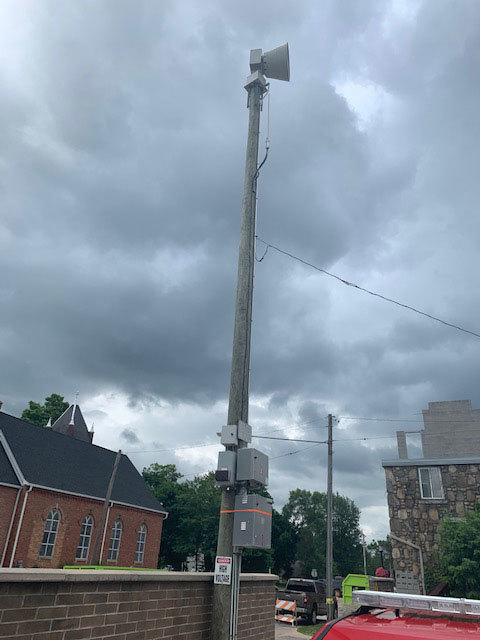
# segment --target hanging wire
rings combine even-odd
[[[262,161],[258,167],[255,174],[252,185],[252,189],[255,199],[255,209],[256,213],[255,218],[255,236],[254,240],[255,244],[254,253],[255,260],[258,262],[262,262],[268,252],[269,247],[267,246],[261,258],[257,258],[256,243],[257,234],[256,236],[258,213],[258,197],[257,180],[261,169],[267,160],[270,147],[270,94],[269,85],[267,85],[267,125],[265,143],[265,155]],[[263,102],[264,97],[262,99]]]

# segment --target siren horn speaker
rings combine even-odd
[[[263,67],[263,72],[267,77],[285,81],[289,81],[290,79],[289,54],[288,43],[264,53],[262,57]]]

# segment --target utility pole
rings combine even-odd
[[[249,117],[241,227],[238,263],[236,305],[234,328],[232,363],[228,413],[228,424],[234,425],[241,421],[248,423],[250,350],[252,313],[256,195],[256,187],[260,115],[262,98],[266,88],[266,83],[262,75],[258,73],[256,79],[247,85]],[[231,635],[231,601],[235,580],[229,585],[214,584],[213,635],[214,640],[228,640]],[[217,547],[217,556],[233,556],[232,538],[236,490],[230,487],[222,487],[221,506]],[[234,445],[230,445],[231,451],[238,448]]]
[[[326,564],[327,574],[327,620],[332,620],[335,616],[335,603],[333,595],[333,529],[332,506],[333,497],[332,495],[333,473],[333,436],[332,432],[333,426],[333,419],[332,414],[328,414],[328,435],[327,439],[328,451],[327,484],[327,560]]]
[[[249,112],[248,130],[238,262],[236,300],[228,413],[228,425],[248,424],[250,355],[254,269],[256,194],[256,188],[259,169],[258,157],[260,117],[263,97],[269,88],[265,76],[287,81],[290,77],[288,44],[262,54],[261,48],[250,51],[250,71],[245,88],[248,93],[247,105]],[[232,486],[222,486],[217,555],[232,560],[231,584],[214,584],[212,640],[236,640],[236,635],[241,563],[241,548],[233,547],[233,530],[236,493],[246,492],[246,484],[235,482]],[[236,453],[239,447],[247,445],[238,439],[238,444],[226,444],[226,449]]]
[[[332,432],[333,426],[333,418],[331,414],[328,415],[328,436],[327,440],[328,450],[327,492],[327,533],[326,556],[326,590],[327,612],[327,620],[333,620],[335,610],[333,588],[333,527],[332,508],[333,460],[333,436]]]
[[[250,355],[253,291],[255,236],[256,189],[258,174],[259,127],[263,96],[268,90],[267,77],[288,81],[290,77],[288,44],[264,53],[260,48],[250,51],[250,71],[245,88],[248,93],[247,105],[249,112],[248,132],[238,261],[237,284],[228,415],[228,425],[248,424]],[[213,640],[236,640],[236,630],[241,561],[241,549],[233,546],[233,531],[236,492],[246,492],[246,485],[235,481],[234,486],[222,486],[221,504],[217,548],[217,556],[232,558],[232,572],[231,584],[214,584],[213,611]],[[226,444],[226,449],[235,452],[243,443],[237,439],[238,444]]]
[[[100,521],[98,525],[91,558],[91,565],[99,565],[101,562],[101,542],[106,523],[106,519],[108,511],[108,508],[118,468],[122,454],[121,449],[117,453],[114,463],[104,503]]]
[[[366,539],[364,534],[362,532],[362,541],[363,555],[364,575],[367,575],[367,566],[366,547]]]

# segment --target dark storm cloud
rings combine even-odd
[[[189,6],[185,31],[179,26],[184,13],[168,5],[119,3],[115,4],[63,6],[54,23],[46,7],[35,5],[32,37],[25,42],[28,77],[25,101],[11,144],[11,165],[7,167],[5,221],[6,240],[1,262],[7,277],[2,288],[4,300],[15,300],[4,308],[3,325],[12,332],[3,354],[17,395],[19,379],[37,395],[57,387],[63,371],[87,392],[97,386],[118,385],[134,397],[154,395],[171,399],[212,400],[225,395],[230,349],[236,249],[240,206],[246,113],[241,85],[245,72],[244,34],[226,9],[200,12]],[[265,171],[265,199],[271,214],[266,233],[277,219],[276,236],[287,234],[299,248],[303,238],[322,235],[323,261],[330,261],[346,251],[349,240],[338,212],[348,204],[316,184],[331,181],[335,173],[354,178],[357,192],[367,158],[347,105],[322,78],[317,85],[303,82],[300,74],[295,101],[279,94],[277,110],[278,148]],[[298,368],[312,368],[304,359],[302,335],[290,346],[283,360],[292,363],[292,350],[298,353]],[[306,17],[297,11],[279,14],[276,27],[280,32],[291,20],[302,25]],[[259,390],[273,391],[290,383],[282,376],[258,381]],[[269,315],[281,302],[281,292],[257,312]],[[326,145],[319,145],[313,132],[322,121]],[[222,83],[210,83],[222,58]],[[291,318],[285,318],[277,339],[281,340]],[[299,206],[303,223],[293,225]],[[324,361],[332,358],[327,346]],[[10,102],[20,101],[14,91]]]
[[[139,444],[141,441],[133,429],[125,428],[120,434],[122,438],[130,444],[135,445],[135,444]]]
[[[162,437],[191,442],[219,422],[228,388],[247,113],[244,87],[250,47],[268,48],[290,41],[292,83],[271,82],[270,108],[263,110],[261,156],[269,111],[271,150],[259,181],[258,233],[263,238],[343,277],[477,331],[480,299],[475,283],[478,261],[478,215],[479,116],[480,6],[476,1],[396,2],[337,0],[288,4],[243,2],[132,2],[115,0],[98,3],[29,4],[27,21],[13,2],[2,3],[2,86],[0,90],[0,274],[0,391],[7,410],[19,413],[30,399],[40,400],[54,390],[70,398],[77,388],[85,398],[118,389],[141,414],[149,407],[201,406],[216,416],[198,422],[183,416]],[[256,266],[251,386],[269,412],[254,407],[253,414],[265,427],[304,422],[331,413],[350,416],[410,418],[433,400],[469,398],[480,407],[478,341],[347,288],[271,250]],[[383,504],[384,483],[380,450],[353,443],[337,444],[339,484],[367,505]],[[324,472],[316,449],[272,462],[292,488]],[[349,437],[392,435],[400,423],[350,422]],[[273,479],[275,490],[284,496],[286,484]],[[273,457],[281,454],[279,446],[265,445]],[[142,442],[153,438],[135,428]]]

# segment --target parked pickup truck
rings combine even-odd
[[[316,624],[317,615],[326,615],[327,611],[326,600],[326,595],[324,581],[320,580],[297,578],[293,578],[288,580],[285,590],[277,592],[277,598],[281,600],[296,601],[296,610],[297,616],[304,618],[311,624]]]

